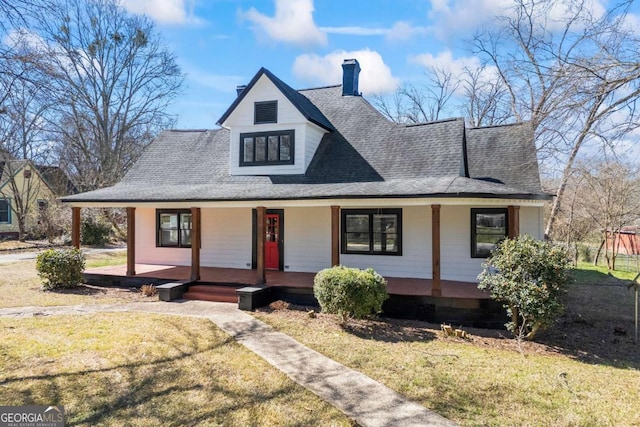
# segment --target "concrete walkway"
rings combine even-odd
[[[174,303],[163,302],[69,306],[57,307],[25,307],[0,309],[0,316],[27,317],[40,315],[85,314],[101,312],[147,312],[205,318],[210,320],[245,346],[286,374],[293,380],[339,409],[362,426],[456,426],[453,422],[415,403],[365,375],[342,365],[301,344],[285,334],[276,331],[264,323],[237,309],[235,304],[194,301],[179,301]]]

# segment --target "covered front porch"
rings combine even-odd
[[[314,273],[294,272],[286,272],[275,270],[266,270],[266,283],[259,285],[255,270],[247,269],[200,267],[200,280],[191,282],[191,266],[135,264],[136,276],[127,276],[127,266],[112,266],[89,269],[84,272],[87,282],[96,284],[125,286],[129,285],[158,284],[173,282],[186,289],[185,299],[193,289],[200,296],[209,288],[212,292],[210,300],[238,303],[243,308],[243,298],[248,296],[241,288],[259,290],[261,294],[249,304],[252,308],[266,305],[275,300],[281,300],[300,305],[318,305],[313,293],[313,283]],[[433,295],[433,281],[429,279],[386,277],[389,299],[383,304],[383,315],[389,317],[411,319],[478,327],[502,327],[505,321],[504,309],[490,298],[488,294],[478,289],[476,283],[441,280],[439,295]]]
[[[160,236],[165,232],[152,224],[159,216],[150,207],[127,207],[127,268],[113,275],[139,278],[150,277],[213,283],[237,283],[255,285],[283,285],[311,289],[313,274],[323,268],[339,265],[374,269],[388,279],[391,294],[458,298],[462,297],[487,298],[476,287],[474,283],[480,268],[478,257],[472,258],[467,253],[471,237],[468,224],[469,207],[460,208],[456,205],[444,206],[445,216],[441,222],[441,204],[425,204],[424,200],[394,200],[394,206],[399,207],[396,226],[403,222],[406,231],[399,230],[398,240],[404,240],[404,250],[396,247],[397,253],[380,255],[349,252],[345,243],[346,232],[341,224],[341,211],[353,211],[354,207],[371,205],[366,201],[350,202],[349,208],[339,205],[322,205],[299,208],[269,209],[263,206],[252,208],[251,204],[217,208],[215,204],[207,208],[194,207],[180,209],[181,215],[188,215],[189,245],[168,247],[160,243]],[[508,205],[508,237],[520,235],[519,206]],[[80,247],[80,207],[73,207],[72,245]],[[270,216],[277,217],[275,233],[267,221]],[[266,256],[276,252],[275,264]],[[136,216],[143,227],[136,228]],[[446,269],[447,279],[443,278],[443,265]],[[284,212],[287,216],[287,227],[284,226]],[[365,236],[377,235],[369,230]],[[282,201],[279,207],[287,205]]]
[[[199,283],[214,284],[252,286],[259,285],[255,270],[243,269],[208,267],[200,267],[200,276]],[[156,265],[148,264],[135,264],[136,278],[139,283],[141,278],[151,281],[191,281],[191,266]],[[408,278],[386,277],[388,283],[387,290],[390,295],[415,296],[433,296],[433,280]],[[266,270],[266,286],[273,287],[285,287],[307,289],[312,292],[314,273],[294,272],[287,272],[276,270]],[[441,280],[440,285],[441,291],[439,296],[444,298],[467,299],[489,299],[488,293],[479,290],[476,283]],[[87,269],[84,274],[90,277],[100,276],[103,282],[109,280],[116,281],[121,284],[127,280],[127,265],[120,265]]]

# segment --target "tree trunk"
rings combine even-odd
[[[598,263],[602,248],[603,248],[605,241],[604,239],[599,246],[593,262],[593,265],[597,267]]]

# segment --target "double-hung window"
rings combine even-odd
[[[283,131],[257,132],[240,134],[240,166],[281,165],[294,163],[294,156],[295,134],[295,130],[285,130]]]
[[[157,246],[162,247],[191,247],[192,216],[190,210],[157,210]]]
[[[342,253],[347,254],[397,255],[402,255],[402,209],[343,209],[341,213],[342,243]]]
[[[501,241],[507,237],[508,229],[508,216],[506,208],[471,208],[471,258],[484,258],[488,257]]]
[[[11,221],[11,212],[10,199],[4,198],[5,199],[0,199],[0,223],[10,223]]]

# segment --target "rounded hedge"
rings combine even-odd
[[[323,312],[340,315],[344,321],[350,318],[360,318],[381,312],[383,303],[388,297],[386,289],[386,280],[372,269],[363,270],[341,266],[331,267],[317,273],[314,279],[314,294],[320,305]]]
[[[36,267],[38,274],[42,280],[42,286],[44,290],[50,290],[66,288],[72,288],[78,286],[83,280],[82,273],[85,267],[85,257],[81,251],[77,249],[66,249],[62,250],[50,249],[39,254],[36,260]]]

